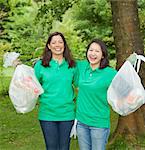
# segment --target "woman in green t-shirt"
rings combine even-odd
[[[70,139],[69,135],[72,127],[75,116],[74,108],[75,108],[74,102],[74,98],[73,83],[73,81],[74,83],[76,78],[75,63],[71,56],[70,51],[67,44],[65,39],[62,33],[57,32],[53,32],[48,38],[45,49],[43,54],[42,59],[37,62],[34,67],[36,76],[39,81],[44,89],[44,92],[40,97],[39,103],[40,102],[38,117],[43,133],[47,150],[69,150]]]
[[[116,73],[116,70],[110,67],[109,68],[108,54],[107,49],[105,45],[101,40],[95,39],[88,45],[86,53],[87,60],[78,62],[79,77],[78,86],[78,95],[77,102],[76,119],[78,120],[77,127],[77,132],[80,149],[81,150],[105,150],[105,148],[109,134],[110,130],[110,111],[109,106],[107,100],[107,90],[112,80]]]

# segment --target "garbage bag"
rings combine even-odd
[[[129,61],[126,61],[117,73],[113,80],[112,81],[108,89],[107,94],[108,103],[112,106],[112,109],[122,116],[125,116],[135,111],[141,106],[145,103],[145,91],[140,78],[132,65]]]
[[[39,96],[40,95],[44,92],[43,89],[35,76],[34,70],[32,67],[22,64],[17,66],[13,75],[9,88],[9,95],[12,102],[15,108],[18,113],[25,113],[29,112],[33,110],[36,104],[37,100]]]
[[[3,63],[4,61],[3,67],[7,68],[7,67],[11,66],[15,66],[15,61],[17,61],[17,60],[20,55],[19,53],[13,52],[8,52],[4,54],[3,59]]]

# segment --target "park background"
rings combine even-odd
[[[85,59],[85,52],[87,44],[94,38],[102,39],[106,43],[109,53],[110,65],[118,70],[122,64],[131,53],[135,52],[139,54],[144,54],[145,36],[145,0],[0,0],[0,150],[41,150],[45,149],[43,138],[37,117],[38,108],[39,104],[37,104],[35,109],[31,112],[26,114],[17,114],[9,98],[8,93],[9,84],[13,74],[14,68],[11,67],[7,68],[3,68],[3,55],[7,52],[16,52],[20,53],[20,58],[23,64],[26,64],[32,66],[35,61],[40,57],[45,46],[45,44],[49,34],[54,31],[59,31],[64,34],[75,59]],[[135,112],[125,117],[120,116],[111,110],[111,133],[109,138],[109,142],[107,146],[107,150],[145,150],[145,108],[143,106]],[[78,150],[78,144],[77,139],[72,139],[71,144],[71,150]],[[140,74],[143,84],[145,85],[145,68],[142,64]]]

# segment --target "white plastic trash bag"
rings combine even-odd
[[[32,67],[22,64],[23,65],[18,65],[16,68],[10,84],[9,91],[9,95],[12,102],[15,108],[18,113],[25,113],[29,112],[34,109],[38,96],[44,92],[40,84],[35,76],[34,69]]]
[[[3,67],[7,68],[7,67],[11,66],[15,66],[15,62],[18,58],[20,55],[19,53],[13,52],[8,52],[4,54],[3,59],[3,63],[4,61]]]
[[[132,65],[129,61],[126,61],[120,69],[112,81],[107,92],[107,96],[108,102],[112,107],[112,109],[122,116],[125,116],[135,111],[136,110],[145,103],[145,91],[141,83],[141,82],[140,78]]]

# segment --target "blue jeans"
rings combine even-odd
[[[71,129],[73,125],[73,121],[44,121],[40,120],[40,123],[44,137],[45,141],[46,147],[47,150],[69,150],[70,142],[70,135]]]
[[[110,129],[108,128],[98,128],[89,126],[82,123],[78,121],[77,126],[77,133],[78,139],[80,150],[105,150],[105,146],[106,146],[110,131]]]

